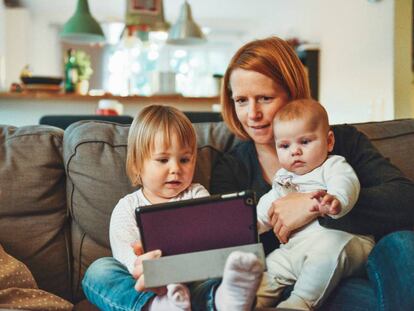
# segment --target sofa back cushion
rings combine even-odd
[[[30,126],[17,128],[10,126],[0,126],[0,243],[9,254],[15,257],[27,265],[34,276],[40,288],[70,300],[70,282],[68,240],[68,220],[66,206],[65,173],[62,158],[62,150],[63,130],[45,126]]]
[[[414,137],[414,119],[403,119],[401,120],[394,120],[378,122],[371,122],[355,124],[356,127],[367,136],[383,155],[387,158],[405,174],[409,178],[414,181],[414,175],[413,154],[410,153],[414,151],[413,147]]]

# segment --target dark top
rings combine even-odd
[[[381,155],[365,135],[358,131],[355,127],[347,125],[338,125],[332,127],[335,137],[335,145],[332,154],[343,156],[354,169],[361,183],[361,191],[357,203],[348,214],[338,219],[333,219],[329,217],[319,218],[319,223],[324,227],[341,230],[356,234],[374,235],[377,240],[384,235],[393,231],[407,229],[412,229],[414,221],[414,183],[404,176],[402,172]],[[223,156],[214,168],[211,183],[211,193],[222,193],[253,189],[256,193],[258,199],[272,188],[263,178],[253,141],[246,141],[238,144],[228,153]],[[266,253],[279,245],[272,231],[261,237]]]

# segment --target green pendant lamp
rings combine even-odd
[[[66,42],[80,44],[90,44],[104,42],[105,38],[103,31],[99,24],[93,17],[90,12],[88,2],[87,0],[78,0],[77,7],[74,15],[64,24],[63,29],[60,33],[61,40]]]

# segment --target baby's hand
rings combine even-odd
[[[322,214],[320,215],[335,215],[339,214],[341,210],[341,206],[339,200],[334,196],[328,193],[324,190],[321,190],[314,192],[312,198],[316,198],[319,202],[319,204],[312,207],[311,211],[314,212],[318,212]]]
[[[160,258],[162,254],[160,250],[156,250],[144,253],[141,243],[137,241],[131,245],[137,258],[134,264],[134,269],[132,273],[133,277],[137,280],[134,288],[138,291],[146,291],[143,271],[143,266],[142,262],[145,260]],[[156,288],[149,289],[154,292],[158,295],[164,295],[167,291],[166,287],[162,287]]]

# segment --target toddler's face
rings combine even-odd
[[[153,149],[149,158],[144,160],[142,169],[140,175],[145,197],[153,204],[165,202],[178,195],[185,190],[191,185],[194,173],[196,158],[191,149],[187,147],[182,146],[178,140],[175,134],[171,136],[172,137],[168,147],[163,145],[162,135],[157,135],[154,144]]]
[[[332,151],[334,143],[334,138],[332,130],[327,133],[325,127],[320,125],[315,128],[311,127],[304,119],[295,119],[297,120],[281,121],[274,122],[274,130],[277,154],[281,166],[289,171],[299,175],[305,174],[320,166],[327,158],[328,152]]]

